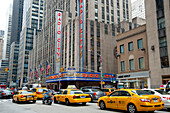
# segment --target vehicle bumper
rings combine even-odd
[[[91,100],[91,98],[87,98],[85,99],[71,99],[69,100],[71,104],[72,103],[77,103],[90,102]]]
[[[44,95],[37,95],[37,98],[40,99],[44,98]]]
[[[164,104],[164,108],[170,108],[170,104]]]
[[[151,111],[160,110],[164,108],[164,104],[162,102],[161,104],[147,105],[141,105],[136,109],[139,111]]]
[[[25,98],[20,98],[19,101],[30,101],[37,100],[37,97],[32,98],[34,97],[30,98],[23,97]]]

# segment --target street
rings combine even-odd
[[[110,109],[104,110],[100,110],[100,109],[97,105],[97,103],[87,103],[86,107],[80,104],[73,104],[69,106],[67,106],[64,104],[54,104],[54,103],[51,105],[44,105],[42,104],[42,100],[37,100],[37,102],[35,104],[31,103],[23,103],[19,104],[15,103],[12,103],[12,99],[0,99],[0,113],[111,113],[126,113],[125,111],[111,110]],[[155,113],[168,113],[168,111],[164,110],[160,111],[156,111]]]

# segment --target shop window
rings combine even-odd
[[[144,69],[145,68],[144,57],[140,57],[142,58],[139,58],[139,69]]]
[[[165,57],[161,57],[161,68],[164,68],[169,67],[169,61],[168,56],[163,56]]]

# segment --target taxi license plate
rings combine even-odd
[[[27,96],[29,98],[33,96]]]
[[[154,102],[157,102],[157,100],[154,100]]]
[[[27,98],[27,100],[33,100],[32,96],[31,98]]]
[[[87,96],[80,96],[80,98],[85,98]]]

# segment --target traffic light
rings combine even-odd
[[[9,72],[9,68],[5,68],[5,72]]]
[[[64,68],[59,69],[61,70],[62,73],[64,69]]]

